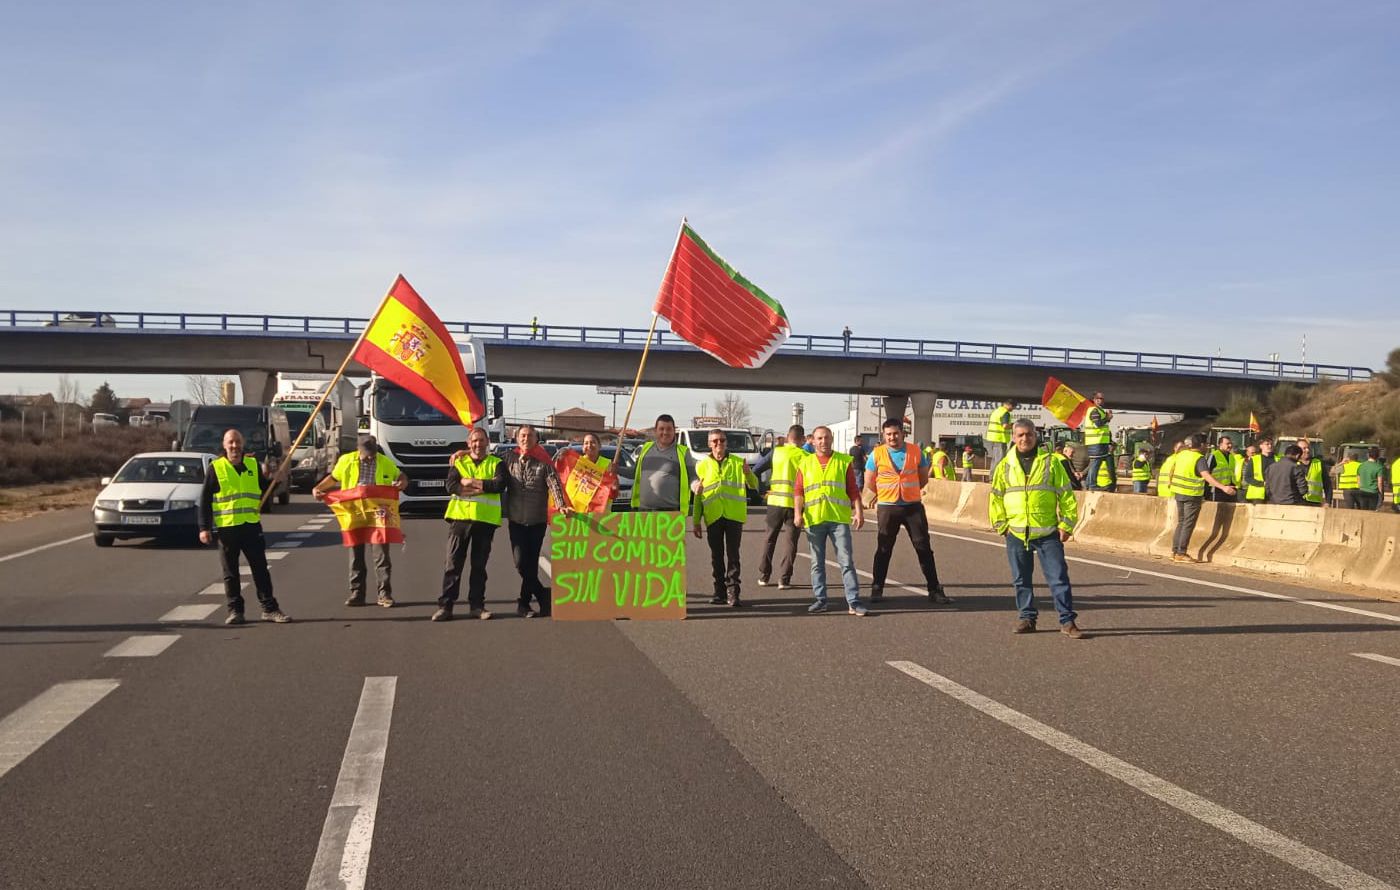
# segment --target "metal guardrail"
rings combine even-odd
[[[924,359],[1003,364],[1028,364],[1235,378],[1246,380],[1304,382],[1370,380],[1371,368],[1217,357],[917,339],[819,335],[794,335],[778,349],[783,354]],[[312,335],[353,338],[366,326],[368,318],[197,313],[95,312],[0,310],[0,328],[116,329],[168,333],[229,333],[278,336]],[[449,331],[477,336],[491,343],[642,348],[647,338],[647,329],[465,322],[446,322]],[[658,329],[653,336],[652,349],[675,350],[695,348],[674,334]]]

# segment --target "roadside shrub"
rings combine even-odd
[[[1281,417],[1291,413],[1302,407],[1307,400],[1307,391],[1300,385],[1285,383],[1277,386],[1268,394],[1267,403],[1270,410],[1274,415]]]
[[[30,423],[21,436],[18,423],[7,423],[0,427],[0,486],[13,486],[52,482],[111,474],[132,455],[146,451],[168,450],[170,433],[160,427],[143,428],[117,427],[74,435],[71,429],[63,439],[52,428],[45,437]]]
[[[1329,424],[1323,431],[1322,437],[1328,446],[1336,446],[1347,442],[1362,441],[1368,441],[1374,437],[1376,430],[1373,422],[1364,418],[1356,417],[1346,417]]]

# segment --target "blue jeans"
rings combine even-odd
[[[1085,479],[1085,489],[1090,490],[1108,490],[1100,487],[1098,482],[1100,465],[1106,461],[1112,461],[1111,446],[1107,445],[1089,445],[1087,449],[1089,457],[1089,462]],[[1110,472],[1116,477],[1116,467],[1110,465]]]
[[[1057,533],[1025,542],[1010,533],[1005,536],[1006,551],[1011,569],[1016,602],[1020,618],[1034,621],[1038,613],[1034,603],[1033,580],[1034,556],[1039,553],[1042,571],[1051,592],[1061,625],[1074,621],[1076,616],[1072,606],[1072,591],[1062,544]]]
[[[1148,492],[1149,481],[1145,481],[1135,480],[1133,483],[1133,493],[1144,494]]]
[[[805,527],[812,559],[811,578],[814,597],[817,602],[825,602],[827,598],[826,567],[826,543],[829,538],[833,543],[841,573],[845,596],[848,606],[859,604],[859,582],[853,562],[851,526],[837,522],[826,522]]]

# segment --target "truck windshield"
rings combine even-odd
[[[453,417],[448,417],[436,408],[426,403],[414,394],[404,389],[381,382],[376,386],[373,408],[373,417],[380,422],[391,425],[460,425],[459,419]]]

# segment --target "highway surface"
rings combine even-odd
[[[130,543],[94,548],[81,509],[5,525],[0,562],[0,880],[3,888],[600,887],[1399,888],[1400,606],[1070,547],[1081,624],[1091,638],[1075,642],[1058,633],[1047,601],[1037,635],[1014,636],[1008,571],[998,538],[939,527],[933,543],[953,607],[931,607],[916,589],[893,589],[871,617],[808,613],[807,559],[799,559],[795,590],[754,586],[762,519],[751,516],[743,550],[748,609],[710,606],[707,551],[690,541],[690,617],[682,622],[567,623],[516,618],[508,542],[501,532],[491,559],[490,621],[428,622],[440,581],[444,526],[430,517],[406,521],[407,548],[394,550],[397,608],[345,608],[345,554],[323,508],[302,497],[266,518],[277,594],[294,624],[225,627],[214,551]],[[918,578],[912,551],[902,541],[890,574],[906,584]],[[868,570],[875,538],[871,529],[857,535],[858,565]]]

